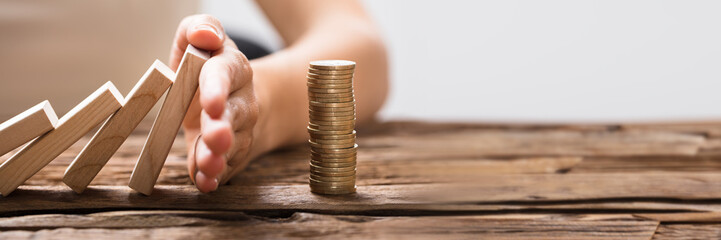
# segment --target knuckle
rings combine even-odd
[[[227,65],[233,76],[239,80],[243,79],[244,81],[251,80],[253,75],[253,71],[245,55],[240,51],[236,49],[227,49],[230,53],[227,61],[229,61]]]
[[[254,126],[257,122],[259,114],[260,109],[258,103],[254,100],[255,101],[251,101],[248,105],[248,123],[252,126]]]
[[[245,150],[249,149],[252,143],[252,136],[244,135],[243,136],[238,138],[237,145],[238,149],[242,151]]]

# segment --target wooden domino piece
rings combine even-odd
[[[106,119],[122,106],[123,97],[111,82],[106,83],[66,114],[60,119],[56,128],[37,138],[31,142],[25,147],[14,155],[0,166],[0,192],[3,196],[7,196],[19,186],[49,163],[83,136]]]
[[[161,62],[156,60],[126,97],[125,103],[99,130],[66,170],[62,181],[77,193],[82,193],[103,167],[142,120],[171,85],[174,73],[171,69]]]
[[[151,194],[158,177],[190,104],[197,90],[198,84],[198,78],[202,67],[210,55],[189,45],[188,46],[176,74],[174,82],[170,88],[159,113],[153,124],[152,128],[133,171],[129,183],[129,187],[143,194],[147,195]]]
[[[57,115],[52,108],[49,102],[46,100],[10,119],[0,124],[0,156],[1,156],[29,141],[55,128],[58,121]]]

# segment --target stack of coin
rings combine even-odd
[[[310,62],[307,78],[309,101],[309,112],[310,120],[308,128],[310,135],[311,156],[310,165],[310,187],[312,192],[322,194],[347,194],[355,192],[356,160],[357,146],[355,142],[356,133],[354,129],[355,125],[355,104],[353,92],[353,75],[356,62],[340,60],[323,60]]]

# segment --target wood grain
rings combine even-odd
[[[126,181],[142,147],[151,124],[142,123],[119,149],[86,191],[81,196],[61,185],[62,172],[92,136],[85,136],[27,182],[10,196],[0,200],[0,238],[64,236],[85,236],[93,238],[108,236],[150,238],[186,238],[202,236],[221,238],[244,236],[255,238],[354,238],[411,238],[572,239],[649,239],[658,224],[655,239],[713,239],[718,235],[721,179],[721,139],[710,133],[721,124],[704,122],[699,126],[683,123],[673,128],[637,124],[630,128],[625,124],[602,125],[387,122],[369,125],[358,129],[359,194],[329,197],[310,194],[307,187],[308,146],[300,145],[278,150],[255,160],[229,184],[210,194],[201,194],[188,181],[185,141],[176,141],[158,179],[159,184],[152,196],[146,196],[124,186],[114,186]]]
[[[34,216],[6,219],[0,219],[0,229],[19,229],[0,233],[0,238],[26,239],[52,237],[121,238],[147,238],[156,239],[179,238],[200,238],[221,239],[242,237],[249,238],[269,238],[276,239],[299,238],[330,239],[467,239],[642,239],[650,239],[659,224],[655,221],[644,221],[623,216],[506,215],[500,216],[449,216],[403,217],[336,216],[305,213],[296,213],[287,218],[277,219],[260,218],[232,212],[159,212],[117,212],[85,215],[81,216],[66,215]],[[49,228],[48,230],[34,231],[38,228]],[[84,226],[77,228],[64,227]]]
[[[633,156],[656,155],[688,156],[696,154],[705,141],[704,137],[696,135],[679,133],[649,132],[614,132],[598,131],[584,132],[565,130],[537,130],[533,131],[517,130],[502,130],[468,129],[460,132],[438,132],[407,136],[379,136],[367,141],[363,139],[360,130],[358,141],[359,146],[374,148],[383,151],[388,148],[394,148],[405,155],[394,156],[399,159],[475,157],[484,156],[502,157],[509,156]]]
[[[70,165],[65,172],[63,182],[78,193],[82,193],[98,173],[147,114],[172,83],[173,73],[169,68],[159,61],[157,59],[141,78],[125,99],[125,103],[100,129]]]
[[[642,201],[651,199],[661,203],[674,199],[682,201],[721,199],[721,192],[708,190],[721,188],[721,174],[567,174],[563,175],[551,174],[509,175],[483,175],[472,182],[458,183],[414,184],[359,186],[357,194],[335,197],[318,196],[310,193],[307,184],[282,186],[224,186],[212,194],[201,194],[192,185],[157,186],[156,195],[145,197],[134,193],[127,188],[118,186],[89,187],[81,197],[61,187],[33,186],[20,187],[12,197],[0,199],[0,213],[35,210],[71,210],[101,208],[126,209],[167,209],[170,205],[176,209],[197,210],[296,210],[347,213],[386,211],[448,211],[453,212],[494,210],[496,206],[486,207],[493,204],[527,205],[532,209],[534,204],[562,204],[573,209],[573,204],[593,204],[595,208],[610,203],[608,209],[617,208],[633,209],[639,207],[632,199]],[[702,201],[699,205],[710,205]],[[550,206],[557,209],[562,207]]]
[[[108,82],[101,87],[62,117],[55,129],[36,139],[6,161],[0,167],[0,193],[4,196],[8,195],[29,178],[40,170],[84,135],[111,115],[122,106],[123,99],[122,96],[111,82]]]
[[[700,223],[721,223],[721,212],[713,211],[711,212],[691,212],[669,213],[654,213],[638,214],[634,214],[634,216],[646,219],[659,221],[666,223],[687,223],[691,222]]]
[[[152,128],[131,176],[128,186],[141,193],[148,195],[152,193],[155,184],[175,138],[177,134],[190,104],[196,92],[198,85],[198,79],[202,66],[209,57],[208,52],[203,52],[189,45],[188,46],[170,89]]]
[[[697,239],[719,239],[721,236],[721,224],[663,224],[658,227],[652,239],[659,240],[663,240],[667,239],[672,240]]]
[[[0,156],[5,154],[14,149],[47,132],[55,128],[58,119],[56,114],[47,100],[46,100],[0,124],[0,139],[3,139],[0,143]]]

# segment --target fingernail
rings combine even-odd
[[[216,178],[213,179],[214,186],[212,190],[210,191],[213,191],[217,190],[219,183],[218,179]]]
[[[209,24],[200,24],[195,26],[195,30],[207,30],[212,32],[220,38],[218,39],[222,39],[222,33],[217,29],[213,26]]]

